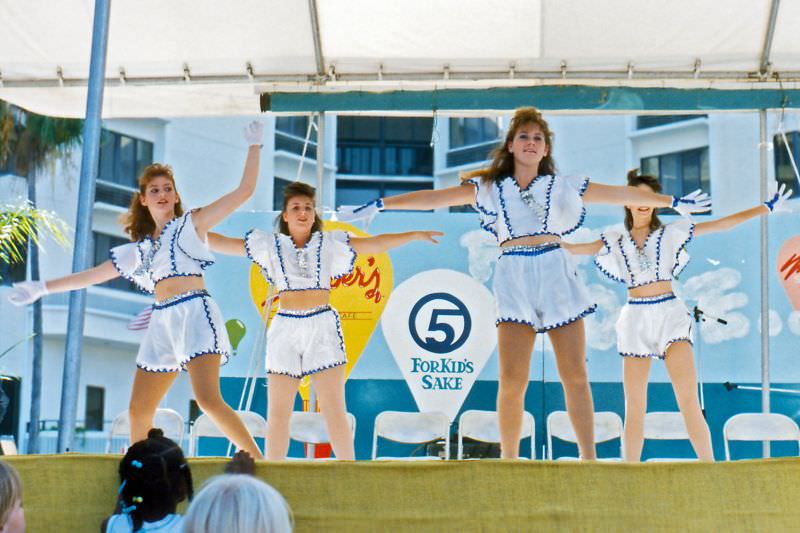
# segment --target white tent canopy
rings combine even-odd
[[[116,0],[112,3],[103,113],[106,118],[121,117],[253,114],[259,111],[258,93],[321,93],[349,91],[386,91],[562,85],[595,85],[736,89],[748,88],[797,89],[800,78],[800,42],[792,25],[800,20],[800,2],[769,0],[637,0],[459,0],[237,0],[229,3],[212,0]],[[4,30],[0,34],[0,98],[48,115],[82,117],[85,111],[94,4],[93,0],[1,0],[0,11]]]

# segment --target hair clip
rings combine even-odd
[[[130,500],[135,503],[141,503],[143,502],[143,498],[140,496],[135,496]]]
[[[131,466],[136,468],[140,469],[144,466],[143,465],[140,461],[136,460],[132,460],[131,462]]]
[[[127,482],[127,480],[123,480],[123,481],[120,486],[118,492],[118,494],[121,494]]]
[[[124,514],[128,514],[137,509],[137,506],[135,505],[130,505],[132,506],[123,507],[120,511]]]

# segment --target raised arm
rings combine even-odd
[[[573,255],[595,255],[603,248],[603,240],[597,240],[592,242],[580,243],[570,243],[562,240],[560,244],[562,248],[563,248]]]
[[[208,243],[212,251],[227,255],[240,256],[246,256],[246,251],[244,239],[228,237],[214,232],[208,232]]]
[[[35,281],[15,283],[12,290],[8,296],[9,301],[16,305],[27,305],[47,294],[78,290],[113,279],[119,276],[111,261],[107,260],[96,267],[62,277],[47,281]]]
[[[259,121],[254,121],[244,130],[244,136],[249,146],[242,177],[238,187],[210,204],[197,210],[193,215],[193,221],[198,235],[202,238],[206,233],[229,215],[250,198],[255,191],[260,165],[260,152],[263,133],[263,126]]]
[[[390,233],[378,235],[370,237],[351,237],[350,244],[357,254],[377,254],[413,241],[422,240],[437,244],[439,242],[433,238],[443,236],[443,232],[433,231],[413,231],[401,233]]]
[[[773,213],[791,212],[786,202],[792,193],[791,189],[786,190],[786,185],[782,184],[778,191],[774,194],[770,200],[758,206],[715,220],[696,224],[694,231],[695,235],[700,235],[724,231],[728,230],[748,220],[756,217]]]

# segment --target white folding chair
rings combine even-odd
[[[201,414],[193,423],[190,431],[189,456],[197,456],[199,445],[199,438],[204,437],[227,438],[222,432],[206,414]],[[266,438],[267,434],[267,422],[260,414],[250,411],[235,411],[251,435],[255,438]]]
[[[473,440],[490,443],[500,443],[500,438],[498,416],[496,411],[467,410],[459,417],[457,459],[463,460],[463,437],[469,438]],[[531,437],[530,449],[531,459],[535,459],[535,426],[533,414],[524,411],[520,439]]]
[[[679,412],[649,412],[645,414],[644,423],[644,440],[689,440],[689,437],[682,414]],[[696,458],[681,458],[656,457],[648,459],[646,462],[669,462],[696,461]]]
[[[0,438],[0,455],[18,455],[18,450],[15,442],[11,436],[4,436]]]
[[[165,408],[156,409],[152,427],[162,429],[164,436],[173,440],[179,445],[182,445],[185,428],[185,423],[183,418],[176,410]],[[128,411],[124,411],[116,416],[112,422],[107,439],[105,453],[110,453],[113,439],[121,437],[128,437],[130,434],[130,423]]]
[[[594,443],[596,444],[615,439],[620,439],[620,453],[619,457],[599,459],[603,461],[620,461],[622,454],[622,436],[623,426],[621,417],[613,412],[594,412]],[[552,441],[554,437],[568,442],[577,443],[577,438],[568,415],[567,411],[553,411],[548,416],[546,421],[547,431],[547,460],[553,460],[553,445]],[[559,457],[558,460],[577,460],[577,457]]]
[[[292,413],[290,420],[289,431],[290,439],[307,444],[317,445],[329,443],[330,440],[324,418],[321,413],[296,411]],[[346,413],[351,435],[355,436],[356,420],[352,413]]]
[[[385,411],[378,414],[375,420],[374,426],[372,450],[372,459],[409,460],[425,460],[442,459],[434,456],[414,457],[377,457],[378,437],[402,443],[413,444],[425,443],[443,438],[445,442],[444,459],[449,459],[450,437],[450,421],[444,413],[438,412],[407,412]]]
[[[798,455],[800,455],[800,429],[795,421],[788,416],[776,413],[742,413],[733,416],[726,421],[723,427],[723,433],[725,456],[726,461],[730,461],[729,441],[798,441]]]

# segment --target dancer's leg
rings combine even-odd
[[[713,452],[709,428],[700,408],[692,347],[687,341],[674,342],[668,349],[665,361],[672,383],[677,402],[684,419],[689,437],[696,454],[701,461],[714,461]]]
[[[289,441],[289,423],[300,380],[286,375],[276,374],[269,374],[267,390],[268,396],[268,403],[267,407],[268,417],[267,459],[273,461],[280,461],[285,459],[288,451]]]
[[[645,358],[623,357],[623,381],[625,401],[625,417],[623,442],[624,446],[624,459],[629,462],[640,462],[643,445],[644,433],[644,421],[647,405],[648,376],[651,364],[651,358]]]
[[[209,354],[191,360],[186,366],[190,377],[194,395],[200,409],[211,418],[220,429],[237,447],[246,451],[255,459],[264,459],[253,438],[242,421],[231,407],[226,404],[221,395],[219,372],[221,355]]]
[[[156,410],[177,376],[179,372],[148,372],[137,367],[135,374],[129,405],[130,431],[130,442],[134,443],[147,438],[147,433],[153,426],[153,418]]]
[[[312,375],[312,380],[320,405],[322,414],[325,419],[331,444],[337,459],[346,460],[354,460],[354,443],[346,415],[345,392],[345,365],[340,365]]]
[[[596,460],[596,450],[594,442],[594,414],[593,401],[588,379],[585,357],[585,336],[583,319],[549,331],[549,337],[555,351],[557,366],[564,393],[567,410],[577,438],[580,457],[585,460]]]
[[[519,458],[519,443],[520,439],[525,395],[529,380],[529,374],[531,355],[536,333],[530,326],[509,322],[498,324],[499,379],[497,401],[501,446],[501,458]]]

